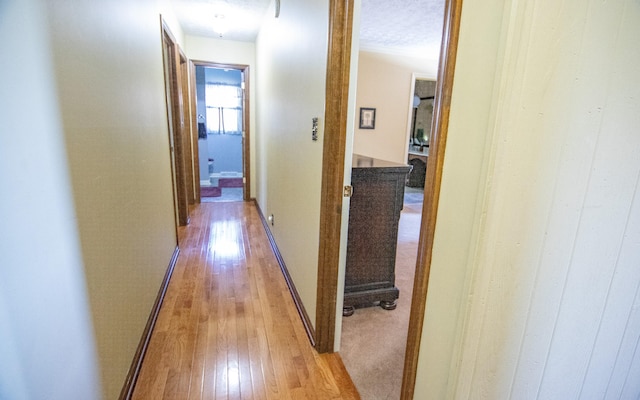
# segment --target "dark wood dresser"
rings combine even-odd
[[[412,167],[358,155],[353,155],[351,184],[353,189],[350,205],[343,316],[353,315],[355,308],[378,305],[388,310],[395,310],[400,291],[395,287],[395,265],[399,219],[403,204],[405,180]]]

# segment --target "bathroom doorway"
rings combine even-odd
[[[248,144],[247,89],[248,66],[226,65],[198,62],[194,62],[195,74],[196,113],[195,118],[198,136],[199,181],[201,202],[241,201],[249,199],[248,170]]]

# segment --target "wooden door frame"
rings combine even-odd
[[[193,135],[194,131],[191,122],[189,74],[190,76],[190,61],[179,46],[177,47],[179,60],[181,95],[181,106],[183,117],[183,133],[182,138],[183,152],[185,160],[185,184],[187,192],[188,205],[192,205],[199,201],[196,195],[196,186],[195,184],[196,172],[200,170],[193,167],[197,165],[197,154],[194,153],[194,148]]]
[[[334,352],[335,329],[342,216],[343,191],[348,104],[353,16],[354,5],[353,0],[331,0],[329,12],[329,34],[325,102],[325,125],[323,149],[319,241],[315,343],[316,350],[321,353]]]
[[[171,152],[174,183],[173,187],[178,226],[189,225],[189,211],[187,167],[190,159],[189,154],[185,148],[186,136],[183,88],[183,81],[181,75],[181,50],[164,19],[160,16],[163,46],[163,62],[165,66],[165,73],[169,70],[169,77],[165,76],[165,84],[169,83],[169,96],[166,100],[167,106],[170,141],[173,145]],[[165,42],[170,51],[164,52]]]
[[[188,60],[189,88],[190,122],[190,129],[191,133],[190,137],[191,141],[190,145],[192,154],[193,186],[193,199],[194,203],[200,203],[201,200],[200,189],[201,191],[200,180],[199,157],[198,144],[199,137],[197,121],[197,93],[195,64],[192,60]]]
[[[242,159],[244,180],[243,181],[243,201],[251,201],[251,195],[250,186],[251,181],[250,144],[250,70],[250,66],[243,64],[229,64],[198,60],[192,60],[193,67],[191,72],[192,76],[192,89],[191,93],[192,115],[192,126],[197,126],[197,105],[195,67],[199,66],[226,69],[233,69],[242,71],[244,75],[244,81],[245,85],[244,89],[243,110],[243,129],[244,131],[242,143]],[[198,202],[200,202],[200,182],[198,178],[197,184]],[[198,154],[198,142],[196,138],[194,152]],[[199,165],[196,165],[199,172]]]
[[[333,352],[334,348],[340,240],[346,135],[353,10],[353,0],[331,0],[330,6],[324,146],[323,159],[317,299],[316,338],[316,349],[320,352]],[[432,194],[425,197],[423,207],[407,341],[401,395],[401,400],[409,400],[413,398],[415,386],[419,351],[425,312],[431,262],[449,119],[462,7],[462,0],[445,0],[443,32],[434,105],[434,112],[430,142],[430,155],[426,172],[425,193]]]
[[[425,314],[431,263],[444,161],[444,157],[449,125],[449,118],[457,52],[463,0],[445,0],[443,32],[434,103],[434,112],[432,124],[432,135],[430,139],[430,153],[427,163],[425,186],[425,193],[431,193],[424,200],[413,290],[404,365],[403,380],[401,390],[401,400],[413,400],[415,387],[419,353]]]

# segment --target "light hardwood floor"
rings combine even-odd
[[[154,330],[133,395],[133,399],[360,399],[338,354],[318,354],[311,346],[269,243],[254,202],[234,202],[230,203],[203,203],[193,208],[190,225],[179,230],[181,252]]]

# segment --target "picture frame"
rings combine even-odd
[[[360,108],[360,112],[359,127],[361,129],[375,129],[375,124],[376,108]]]

